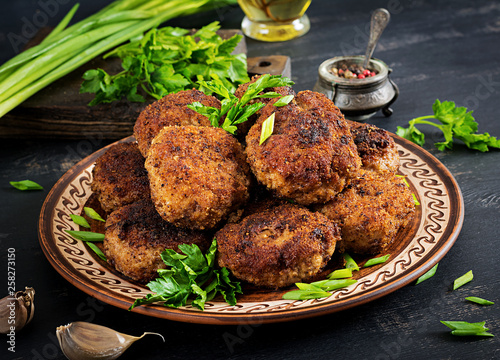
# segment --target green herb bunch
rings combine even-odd
[[[84,80],[79,91],[83,93],[94,93],[95,97],[89,105],[112,102],[126,97],[129,101],[138,102],[144,102],[145,98],[139,89],[156,99],[160,99],[168,94],[187,89],[198,88],[198,81],[216,78],[222,82],[226,88],[233,93],[238,85],[249,81],[247,70],[246,55],[242,53],[235,55],[231,54],[243,37],[237,34],[224,41],[216,32],[220,27],[218,22],[213,22],[191,35],[187,29],[168,27],[150,30],[142,37],[131,41],[106,54],[104,58],[117,55],[122,61],[123,71],[115,75],[111,75],[101,69],[88,70],[83,76]]]
[[[262,93],[265,89],[273,87],[290,86],[295,83],[289,79],[280,75],[273,75],[265,74],[260,77],[254,82],[249,84],[247,89],[241,98],[236,97],[225,85],[220,79],[215,79],[211,81],[199,81],[200,89],[206,93],[211,93],[217,95],[221,98],[221,108],[208,107],[198,102],[188,105],[189,108],[209,118],[211,125],[215,127],[220,127],[234,135],[237,129],[236,125],[245,122],[251,116],[265,106],[265,103],[259,102],[250,103],[251,100],[262,98],[273,98],[282,97],[272,105],[278,107],[286,105],[293,99],[293,95],[282,96],[281,94],[271,91]]]
[[[72,25],[69,25],[78,7],[77,3],[47,37],[38,45],[24,51],[0,66],[0,117],[45,87],[96,57],[109,51],[119,45],[136,37],[166,21],[176,17],[188,15],[231,4],[235,4],[237,0],[151,0],[147,1],[137,0],[115,0],[98,12]]]
[[[482,152],[488,151],[489,147],[500,148],[500,141],[486,133],[481,134],[477,134],[478,128],[477,123],[472,115],[472,111],[467,111],[466,107],[456,107],[454,102],[447,101],[441,102],[437,99],[433,105],[433,115],[418,117],[409,122],[409,128],[397,127],[397,135],[405,138],[421,146],[425,144],[425,136],[421,131],[416,128],[416,124],[426,124],[436,127],[442,131],[444,136],[445,140],[441,142],[436,142],[435,145],[441,152],[447,149],[452,149],[454,138],[463,141],[468,148],[478,150]],[[436,119],[441,123],[439,124],[428,120],[430,119]]]
[[[191,305],[204,311],[205,302],[211,300],[219,293],[224,297],[225,301],[231,305],[236,305],[236,294],[242,293],[240,283],[232,281],[229,277],[229,271],[225,268],[215,269],[215,259],[217,246],[216,239],[214,239],[207,253],[203,254],[197,245],[180,244],[179,248],[183,253],[182,255],[169,248],[162,252],[161,257],[168,268],[158,270],[159,277],[147,284],[148,288],[156,294],[148,294],[145,298],[137,299],[129,309],[130,310],[139,305],[150,304],[154,302],[163,302],[165,306],[177,308],[185,305],[190,297],[192,298]]]

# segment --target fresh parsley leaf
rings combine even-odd
[[[259,98],[274,98],[282,96],[275,92],[261,93],[266,89],[272,87],[290,86],[294,83],[289,79],[280,75],[273,75],[265,74],[260,77],[254,82],[249,84],[247,89],[241,98],[237,98],[225,85],[218,77],[210,81],[199,81],[200,89],[218,96],[222,99],[220,109],[212,107],[205,106],[198,102],[186,106],[187,107],[209,118],[212,126],[220,127],[232,134],[235,134],[237,129],[236,125],[245,121],[251,116],[260,110],[266,104],[259,102],[249,104],[250,101]],[[288,95],[281,98],[280,106],[284,106],[292,100],[293,96]]]
[[[207,252],[204,255],[196,244],[189,245],[185,244],[179,245],[180,254],[171,249],[166,249],[160,256],[168,268],[158,270],[159,277],[147,284],[148,288],[155,293],[136,300],[128,310],[132,310],[135,306],[161,302],[166,306],[177,308],[186,304],[191,297],[191,306],[203,311],[206,301],[213,299],[219,292],[230,305],[236,305],[236,293],[242,293],[239,282],[232,281],[229,276],[229,271],[225,268],[215,270],[215,258],[217,246],[215,238]]]
[[[189,35],[189,30],[179,28],[167,27],[151,30],[142,37],[119,47],[104,56],[118,56],[122,61],[123,71],[113,75],[109,74],[101,69],[92,69],[84,72],[80,93],[93,93],[96,97],[88,104],[92,106],[101,103],[108,103],[126,98],[133,102],[143,102],[147,99],[142,94],[148,94],[151,98],[160,99],[170,93],[200,87],[199,80],[206,80],[219,79],[230,92],[234,92],[237,86],[249,81],[247,70],[246,54],[232,55],[233,51],[241,40],[243,36],[237,34],[228,39],[224,40],[215,32],[220,28],[219,22],[214,22],[198,30],[194,35]]]
[[[32,190],[43,190],[43,187],[37,183],[33,181],[29,180],[24,180],[20,181],[9,181],[10,185],[21,191]]]
[[[478,150],[482,152],[488,151],[489,147],[500,148],[500,140],[486,133],[480,134],[476,134],[479,126],[472,115],[472,111],[467,111],[466,107],[456,107],[454,102],[447,101],[441,102],[437,99],[433,105],[434,115],[422,116],[409,121],[409,126],[406,128],[398,126],[396,134],[417,144],[423,146],[425,142],[425,136],[421,131],[416,128],[416,124],[425,124],[433,126],[443,131],[444,141],[435,143],[435,146],[441,151],[448,149],[452,149],[454,138],[462,141],[468,148]],[[439,121],[439,124],[428,120],[435,119]]]
[[[215,292],[220,292],[224,298],[227,303],[234,306],[237,302],[236,298],[236,294],[242,294],[242,290],[239,282],[235,282],[231,280],[229,276],[229,272],[225,267],[219,270],[215,270],[215,274],[217,279],[216,287],[215,288]]]
[[[280,107],[284,106],[288,104],[293,100],[294,96],[292,95],[287,95],[282,97],[279,100],[273,104],[276,107]],[[279,93],[278,95],[280,96]]]

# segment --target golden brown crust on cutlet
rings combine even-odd
[[[413,218],[415,213],[415,206],[411,191],[402,179],[391,173],[381,174],[369,171],[360,171],[360,177],[351,181],[349,185],[329,203],[319,207],[319,211],[333,221],[338,223],[342,230],[343,245],[346,251],[362,254],[377,254],[383,252],[394,240],[400,228],[404,228]]]
[[[304,281],[317,274],[326,264],[330,259],[335,249],[336,242],[340,240],[340,232],[338,226],[321,214],[313,213],[306,209],[296,205],[285,204],[246,217],[239,224],[228,224],[218,231],[215,236],[218,244],[218,262],[219,266],[228,268],[235,277],[259,286],[274,288],[284,287],[299,281]]]
[[[253,172],[257,179],[280,196],[293,199],[300,204],[307,205],[326,202],[332,199],[337,193],[341,191],[352,174],[357,172],[361,165],[361,161],[359,157],[348,126],[344,119],[335,113],[317,107],[303,108],[293,102],[286,106],[278,108],[269,105],[262,109],[261,116],[249,132],[246,139],[247,145],[246,151],[248,161]],[[274,129],[273,133],[263,144],[259,145],[262,123],[274,112],[275,114]]]
[[[152,198],[159,213],[162,218],[180,227],[191,227],[197,229],[209,229],[214,227],[230,213],[235,210],[247,200],[249,196],[250,175],[241,146],[233,136],[220,128],[188,126],[174,126],[164,128],[153,141],[145,165],[148,171],[151,187]]]
[[[150,198],[149,182],[146,171],[144,167],[144,159],[138,149],[136,143],[119,143],[109,148],[103,155],[98,158],[92,171],[93,179],[91,186],[91,190],[97,195],[102,208],[109,213],[124,205],[129,204],[142,199]]]
[[[207,234],[199,231],[178,228],[164,221],[158,214],[154,206],[150,200],[143,200],[132,204],[124,206],[110,214],[106,220],[105,231],[105,238],[103,243],[104,251],[109,263],[115,267],[117,271],[141,283],[145,283],[157,277],[157,269],[166,267],[160,256],[165,249],[173,249],[179,253],[178,244],[196,244],[204,251],[209,248],[210,240]]]
[[[396,173],[399,167],[399,155],[394,140],[387,131],[370,124],[348,121],[356,145],[363,164],[363,168],[380,172],[391,172]]]
[[[306,90],[298,93],[294,100],[295,100],[296,104],[304,110],[314,110],[317,112],[330,112],[335,114],[339,118],[344,119],[344,116],[338,107],[334,105],[333,101],[327,98],[324,94],[308,90]]]
[[[204,126],[211,126],[210,122],[208,118],[185,106],[194,102],[199,102],[206,106],[214,107],[220,109],[221,104],[219,100],[212,96],[205,95],[203,92],[193,89],[170,94],[155,102],[146,107],[140,114],[134,126],[134,135],[138,142],[141,153],[145,158],[150,145],[153,139],[164,126],[181,126],[185,125]]]

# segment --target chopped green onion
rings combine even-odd
[[[288,300],[307,300],[312,299],[323,298],[331,296],[331,293],[319,290],[293,290],[286,293],[282,296],[283,299]]]
[[[343,257],[346,263],[346,268],[354,271],[358,271],[359,270],[359,266],[358,265],[351,256],[347,253],[343,253]]]
[[[88,207],[84,207],[84,211],[87,216],[92,219],[95,220],[103,222],[105,222],[105,220],[93,209]]]
[[[493,337],[494,335],[490,333],[486,333],[489,329],[485,327],[485,322],[470,323],[463,321],[441,321],[441,323],[452,329],[451,334],[457,336],[486,336]]]
[[[453,330],[469,330],[474,328],[475,329],[482,330],[486,329],[484,328],[485,322],[481,322],[471,323],[463,321],[440,321],[440,322],[448,327]]]
[[[287,95],[280,98],[280,99],[273,104],[273,106],[277,107],[281,107],[286,105],[290,103],[293,100],[294,96],[295,95]]]
[[[219,6],[237,3],[233,0],[152,0],[148,1],[128,0],[117,0],[93,15],[64,29],[76,10],[75,6],[64,18],[47,40],[21,53],[0,66],[0,118],[4,115],[31,96],[53,82],[107,51],[129,40],[141,35],[146,31],[168,20],[178,16],[188,15],[198,12],[213,9]]]
[[[30,190],[43,190],[44,188],[40,185],[30,180],[24,180],[22,181],[10,181],[10,185],[21,191]]]
[[[87,221],[84,217],[78,215],[70,214],[70,216],[73,222],[76,224],[86,228],[90,228],[91,227]]]
[[[107,259],[103,252],[101,250],[98,246],[91,242],[86,242],[86,243],[103,261],[107,261]]]
[[[339,269],[334,271],[327,276],[330,279],[339,279],[348,278],[352,277],[352,270],[351,268],[348,268],[344,269]]]
[[[420,206],[421,205],[416,196],[413,192],[412,195],[412,196],[414,200],[414,204],[417,206]]]
[[[450,333],[453,335],[458,336],[483,336],[494,337],[494,335],[485,331],[481,332],[479,332],[472,330],[454,330]]]
[[[494,302],[484,299],[477,297],[466,297],[465,299],[472,302],[482,305],[493,305],[494,303]]]
[[[311,283],[312,284],[306,283],[296,283],[295,285],[301,290],[315,291],[319,291],[322,290],[321,288]]]
[[[473,274],[471,269],[470,271],[455,280],[453,284],[453,290],[455,290],[469,282],[473,280]]]
[[[347,287],[357,282],[357,280],[353,279],[343,279],[339,280],[337,279],[335,280],[324,280],[316,282],[311,283],[311,285],[315,286],[325,291],[330,291],[342,288]]]
[[[100,233],[91,232],[85,231],[81,231],[65,230],[65,232],[66,232],[76,239],[84,241],[89,241],[96,242],[103,241],[105,236],[104,234]]]
[[[380,264],[385,262],[390,258],[390,254],[388,254],[381,257],[369,259],[363,266],[364,267],[368,267]]]
[[[53,38],[64,30],[67,26],[73,17],[75,13],[78,9],[80,4],[76,3],[73,7],[66,15],[63,19],[50,33],[50,34],[45,37],[41,43],[42,44],[50,42]]]
[[[416,285],[434,276],[435,274],[439,263],[438,263],[423,275],[419,277],[415,284]]]
[[[327,291],[330,291],[347,287],[357,282],[357,280],[351,279],[344,279],[340,280],[324,280],[311,283],[295,283],[299,290],[293,290],[286,293],[282,296],[283,299],[290,300],[304,300],[322,298],[331,296],[331,293]]]
[[[261,130],[261,134],[260,138],[259,145],[261,145],[272,135],[274,127],[275,113],[273,113],[263,122]]]

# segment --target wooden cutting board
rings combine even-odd
[[[102,139],[119,139],[131,135],[135,121],[140,112],[148,103],[132,103],[125,100],[108,104],[101,104],[91,107],[87,105],[93,98],[93,94],[80,94],[79,90],[84,72],[90,69],[101,68],[112,74],[121,71],[121,59],[113,58],[105,60],[98,57],[52,84],[36,94],[0,119],[0,138],[48,138],[71,139],[97,138]],[[283,75],[291,78],[291,62],[289,57],[277,55],[247,58],[249,75],[262,74]],[[229,38],[240,30],[221,30],[220,35],[224,38]],[[235,52],[239,53],[246,52],[246,45],[243,38]]]

